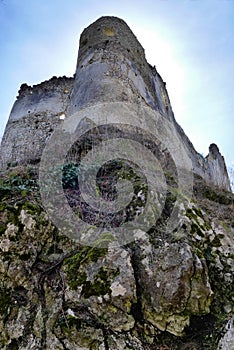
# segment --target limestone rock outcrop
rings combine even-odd
[[[102,233],[95,246],[82,246],[62,233],[52,224],[42,206],[37,186],[36,167],[31,166],[26,168],[21,166],[1,175],[0,195],[2,199],[0,209],[0,342],[2,350],[13,349],[57,349],[108,350],[120,349],[149,350],[158,349],[177,350],[188,349],[231,350],[233,342],[233,281],[234,271],[233,248],[234,241],[233,234],[233,196],[227,196],[200,182],[199,187],[204,186],[204,190],[187,205],[186,212],[178,217],[182,225],[171,233],[165,231],[163,219],[159,225],[146,232],[136,229],[133,242],[121,247],[116,246],[112,235],[106,231]],[[209,193],[212,200],[205,196]]]

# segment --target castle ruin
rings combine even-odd
[[[218,148],[214,143],[210,146],[208,156],[204,158],[196,151],[182,129],[175,120],[165,83],[155,68],[146,61],[144,50],[135,36],[124,21],[115,17],[101,17],[82,32],[80,39],[80,44],[76,71],[73,78],[64,77],[60,78],[55,77],[32,87],[25,84],[21,85],[17,99],[12,108],[2,141],[0,157],[1,167],[5,168],[19,164],[38,163],[46,143],[55,129],[64,119],[83,108],[102,102],[129,102],[136,105],[140,104],[148,106],[154,111],[158,112],[172,124],[175,131],[181,140],[192,162],[193,172],[201,177],[207,182],[226,190],[230,191],[230,184],[224,159],[220,153]]]

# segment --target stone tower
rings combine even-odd
[[[174,116],[165,84],[156,69],[146,62],[144,50],[135,36],[124,21],[115,17],[102,17],[85,29],[81,35],[76,72],[73,78],[53,78],[38,85],[31,87],[26,84],[21,85],[18,97],[12,109],[3,138],[1,148],[1,166],[5,168],[13,165],[39,162],[45,145],[50,136],[63,119],[85,107],[102,102],[129,102],[137,105],[141,104],[150,107],[153,111],[158,112],[172,124],[175,132],[180,138],[192,162],[193,171],[208,182],[230,191],[230,184],[226,168],[225,162],[216,145],[211,144],[208,156],[204,158],[196,152],[192,144],[176,121]]]

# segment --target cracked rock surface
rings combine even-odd
[[[22,186],[14,186],[7,188],[5,180],[10,174],[5,174],[1,183],[0,232],[0,349],[25,349],[97,350],[132,349],[191,349],[230,350],[233,345],[233,274],[234,270],[233,253],[233,195],[220,192],[211,192],[217,196],[212,200],[200,195],[191,202],[186,204],[186,213],[180,217],[181,224],[176,230],[169,234],[165,232],[163,224],[153,227],[149,232],[136,231],[133,242],[121,247],[116,246],[109,233],[103,232],[94,247],[82,246],[60,233],[53,225],[42,207],[37,189],[31,190],[32,184],[22,191]],[[25,169],[19,168],[17,176],[25,179]],[[226,198],[226,204],[220,204],[221,198]],[[206,186],[200,181],[197,186]]]

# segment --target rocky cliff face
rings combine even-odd
[[[42,206],[37,183],[37,167],[15,167],[8,173],[2,173],[0,191],[1,198],[0,215],[1,220],[0,263],[0,348],[4,350],[11,349],[52,349],[113,350],[117,349],[200,350],[233,350],[233,279],[234,269],[233,250],[234,214],[233,209],[234,197],[207,185],[197,177],[193,200],[184,203],[186,211],[178,216],[181,225],[173,232],[166,232],[165,223],[174,203],[172,198],[167,204],[167,210],[155,226],[146,232],[139,229],[134,231],[132,242],[122,246],[118,246],[110,233],[103,230],[93,246],[83,246],[69,238],[54,226]]]
[[[77,70],[74,78],[56,78],[31,88],[24,85],[14,106],[7,126],[2,146],[3,167],[0,179],[0,349],[122,350],[229,350],[234,348],[233,337],[234,293],[233,286],[234,264],[233,248],[234,242],[234,199],[229,187],[225,163],[216,145],[211,145],[206,159],[199,156],[175,120],[165,86],[157,71],[146,63],[143,49],[125,23],[118,18],[104,17],[87,28],[81,36]],[[24,129],[24,138],[17,134]],[[34,147],[29,147],[33,139]]]

